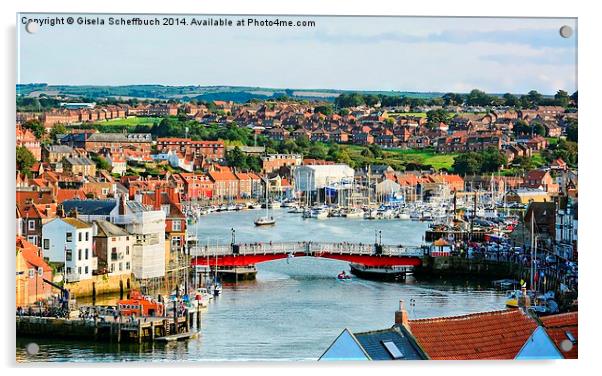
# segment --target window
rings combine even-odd
[[[128,254],[130,253],[129,246],[126,246],[126,255],[130,255]]]
[[[29,220],[28,223],[28,229],[31,230],[35,230],[35,221],[33,220]]]
[[[173,221],[172,228],[173,231],[180,231],[181,229],[181,221],[177,220],[175,221]]]
[[[66,261],[72,261],[72,250],[68,250],[70,249],[66,250]]]
[[[71,274],[72,273],[72,269],[69,267],[67,267],[66,272],[67,270],[67,274]]]
[[[119,266],[119,271],[122,271],[123,269],[123,265],[120,261]]]
[[[82,232],[79,232],[78,235],[78,241],[80,241],[81,243],[82,239]]]
[[[81,267],[78,267],[78,274],[82,275],[81,274]]]
[[[383,341],[382,343],[393,359],[399,359],[404,357],[404,355],[394,343],[390,341]]]
[[[78,249],[78,260],[81,260],[82,258],[82,250],[80,249]]]
[[[87,247],[85,250],[85,259],[88,260],[89,256],[89,251]]]
[[[111,263],[110,270],[111,273],[114,272],[115,266],[115,264],[113,263]]]
[[[66,242],[71,242],[72,240],[72,234],[71,232],[67,232],[66,235]]]
[[[48,239],[43,239],[43,248],[44,250],[48,250],[49,248],[50,240]]]
[[[87,230],[85,233],[85,240],[88,241],[89,241],[89,233]]]
[[[85,274],[89,274],[89,267],[87,266],[85,266]]]
[[[126,270],[130,270],[130,263],[128,262],[126,262]]]

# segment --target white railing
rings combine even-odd
[[[376,248],[374,244],[336,242],[257,242],[255,243],[238,243],[238,255],[289,254],[305,253],[319,256],[320,253],[327,253],[345,255],[376,255]],[[218,256],[233,255],[233,250],[231,245],[205,245],[205,246],[190,247],[190,255],[194,257],[213,257]],[[379,255],[386,256],[395,256],[420,257],[424,255],[424,250],[420,247],[409,247],[398,245],[382,245],[382,251]]]

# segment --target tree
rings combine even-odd
[[[578,104],[578,91],[576,91],[571,95],[571,99],[575,104],[576,107]]]
[[[461,154],[454,158],[454,162],[452,166],[455,173],[462,175],[471,175],[480,172],[482,159],[480,153],[471,152]]]
[[[507,93],[503,95],[504,105],[507,106],[514,107],[518,107],[520,104],[519,98],[510,93]]]
[[[335,99],[335,105],[339,108],[354,107],[359,106],[365,104],[364,98],[361,94],[355,93],[343,93]]]
[[[542,100],[543,96],[538,92],[536,90],[532,90],[530,91],[529,91],[526,97],[527,100],[530,107],[535,107],[539,105]]]
[[[327,158],[327,150],[325,146],[323,144],[319,143],[313,143],[315,144],[311,145],[308,151],[308,157],[310,158],[323,160]]]
[[[329,104],[324,105],[316,106],[314,109],[314,113],[320,113],[324,115],[328,116],[332,115],[333,111],[333,109],[331,105]]]
[[[233,150],[226,153],[226,158],[228,166],[240,169],[241,170],[248,170],[249,168],[247,161],[247,157],[237,145]]]
[[[462,95],[450,92],[443,95],[442,98],[446,106],[455,106],[460,105],[462,104],[464,99]]]
[[[569,104],[570,100],[570,98],[567,92],[563,90],[558,90],[554,97],[556,104],[556,105],[561,106],[566,108]]]
[[[65,134],[68,132],[66,127],[62,124],[59,123],[53,127],[50,133],[50,138],[52,141],[52,142],[56,141],[56,136],[60,134]]]
[[[523,120],[520,120],[516,121],[513,127],[514,132],[517,136],[529,134],[531,133],[531,128],[527,122]]]
[[[18,146],[20,147],[16,147],[16,163],[17,169],[25,174],[25,175],[30,176],[31,174],[31,168],[37,160],[31,152],[27,148],[23,146]]]
[[[482,173],[495,172],[507,164],[507,159],[505,155],[500,151],[494,148],[490,148],[481,153],[481,163],[480,172]]]
[[[381,158],[383,157],[383,153],[381,147],[375,144],[371,144],[373,145],[369,145],[368,148],[371,152],[375,158]]]
[[[466,100],[466,104],[470,106],[486,106],[491,105],[492,100],[492,96],[489,95],[482,91],[477,89],[474,89],[467,95]]]
[[[531,124],[531,130],[532,135],[546,136],[545,135],[545,127],[538,121],[533,121]]]
[[[94,155],[90,158],[96,163],[97,169],[101,170],[110,171],[111,171],[111,167],[107,160],[106,159],[102,157],[97,155]]]
[[[25,122],[22,126],[27,129],[31,130],[37,139],[42,139],[44,136],[46,132],[44,126],[37,120],[30,120]]]
[[[566,131],[567,133],[567,140],[570,141],[574,142],[578,142],[578,121],[575,119],[571,119],[570,121],[569,119],[569,124]]]
[[[427,117],[428,124],[432,127],[436,126],[437,125],[441,122],[446,123],[449,121],[450,116],[448,112],[442,109],[439,109],[435,110],[431,110],[426,113]]]
[[[366,104],[367,105],[372,107],[378,104],[380,101],[379,97],[375,95],[368,95],[364,96],[364,101]]]
[[[518,156],[520,157],[516,157],[513,161],[513,165],[517,165],[520,170],[524,171],[528,171],[533,169],[537,167],[536,164],[531,157],[524,156],[522,157]]]

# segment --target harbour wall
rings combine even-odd
[[[493,278],[505,278],[524,279],[529,277],[529,269],[515,263],[491,260],[467,258],[456,256],[449,256],[435,257],[427,256],[423,258],[422,266],[415,269],[414,274],[418,277],[462,277]]]
[[[126,274],[120,275],[109,276],[105,275],[101,276],[94,276],[90,279],[70,283],[66,283],[64,287],[69,290],[71,295],[77,297],[91,297],[106,294],[127,292],[133,289],[138,288],[138,284],[131,274]]]

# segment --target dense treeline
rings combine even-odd
[[[362,105],[373,106],[378,103],[385,107],[408,106],[412,107],[423,106],[457,106],[461,105],[486,107],[493,106],[509,106],[517,108],[532,108],[542,105],[550,105],[561,106],[566,108],[572,105],[577,105],[578,99],[578,93],[576,92],[569,96],[566,91],[560,90],[553,96],[545,96],[534,90],[524,95],[519,96],[508,93],[501,95],[492,95],[477,89],[473,89],[469,94],[447,93],[441,96],[428,99],[402,96],[396,96],[353,93],[343,93],[335,99],[335,105],[339,108],[348,108]]]

